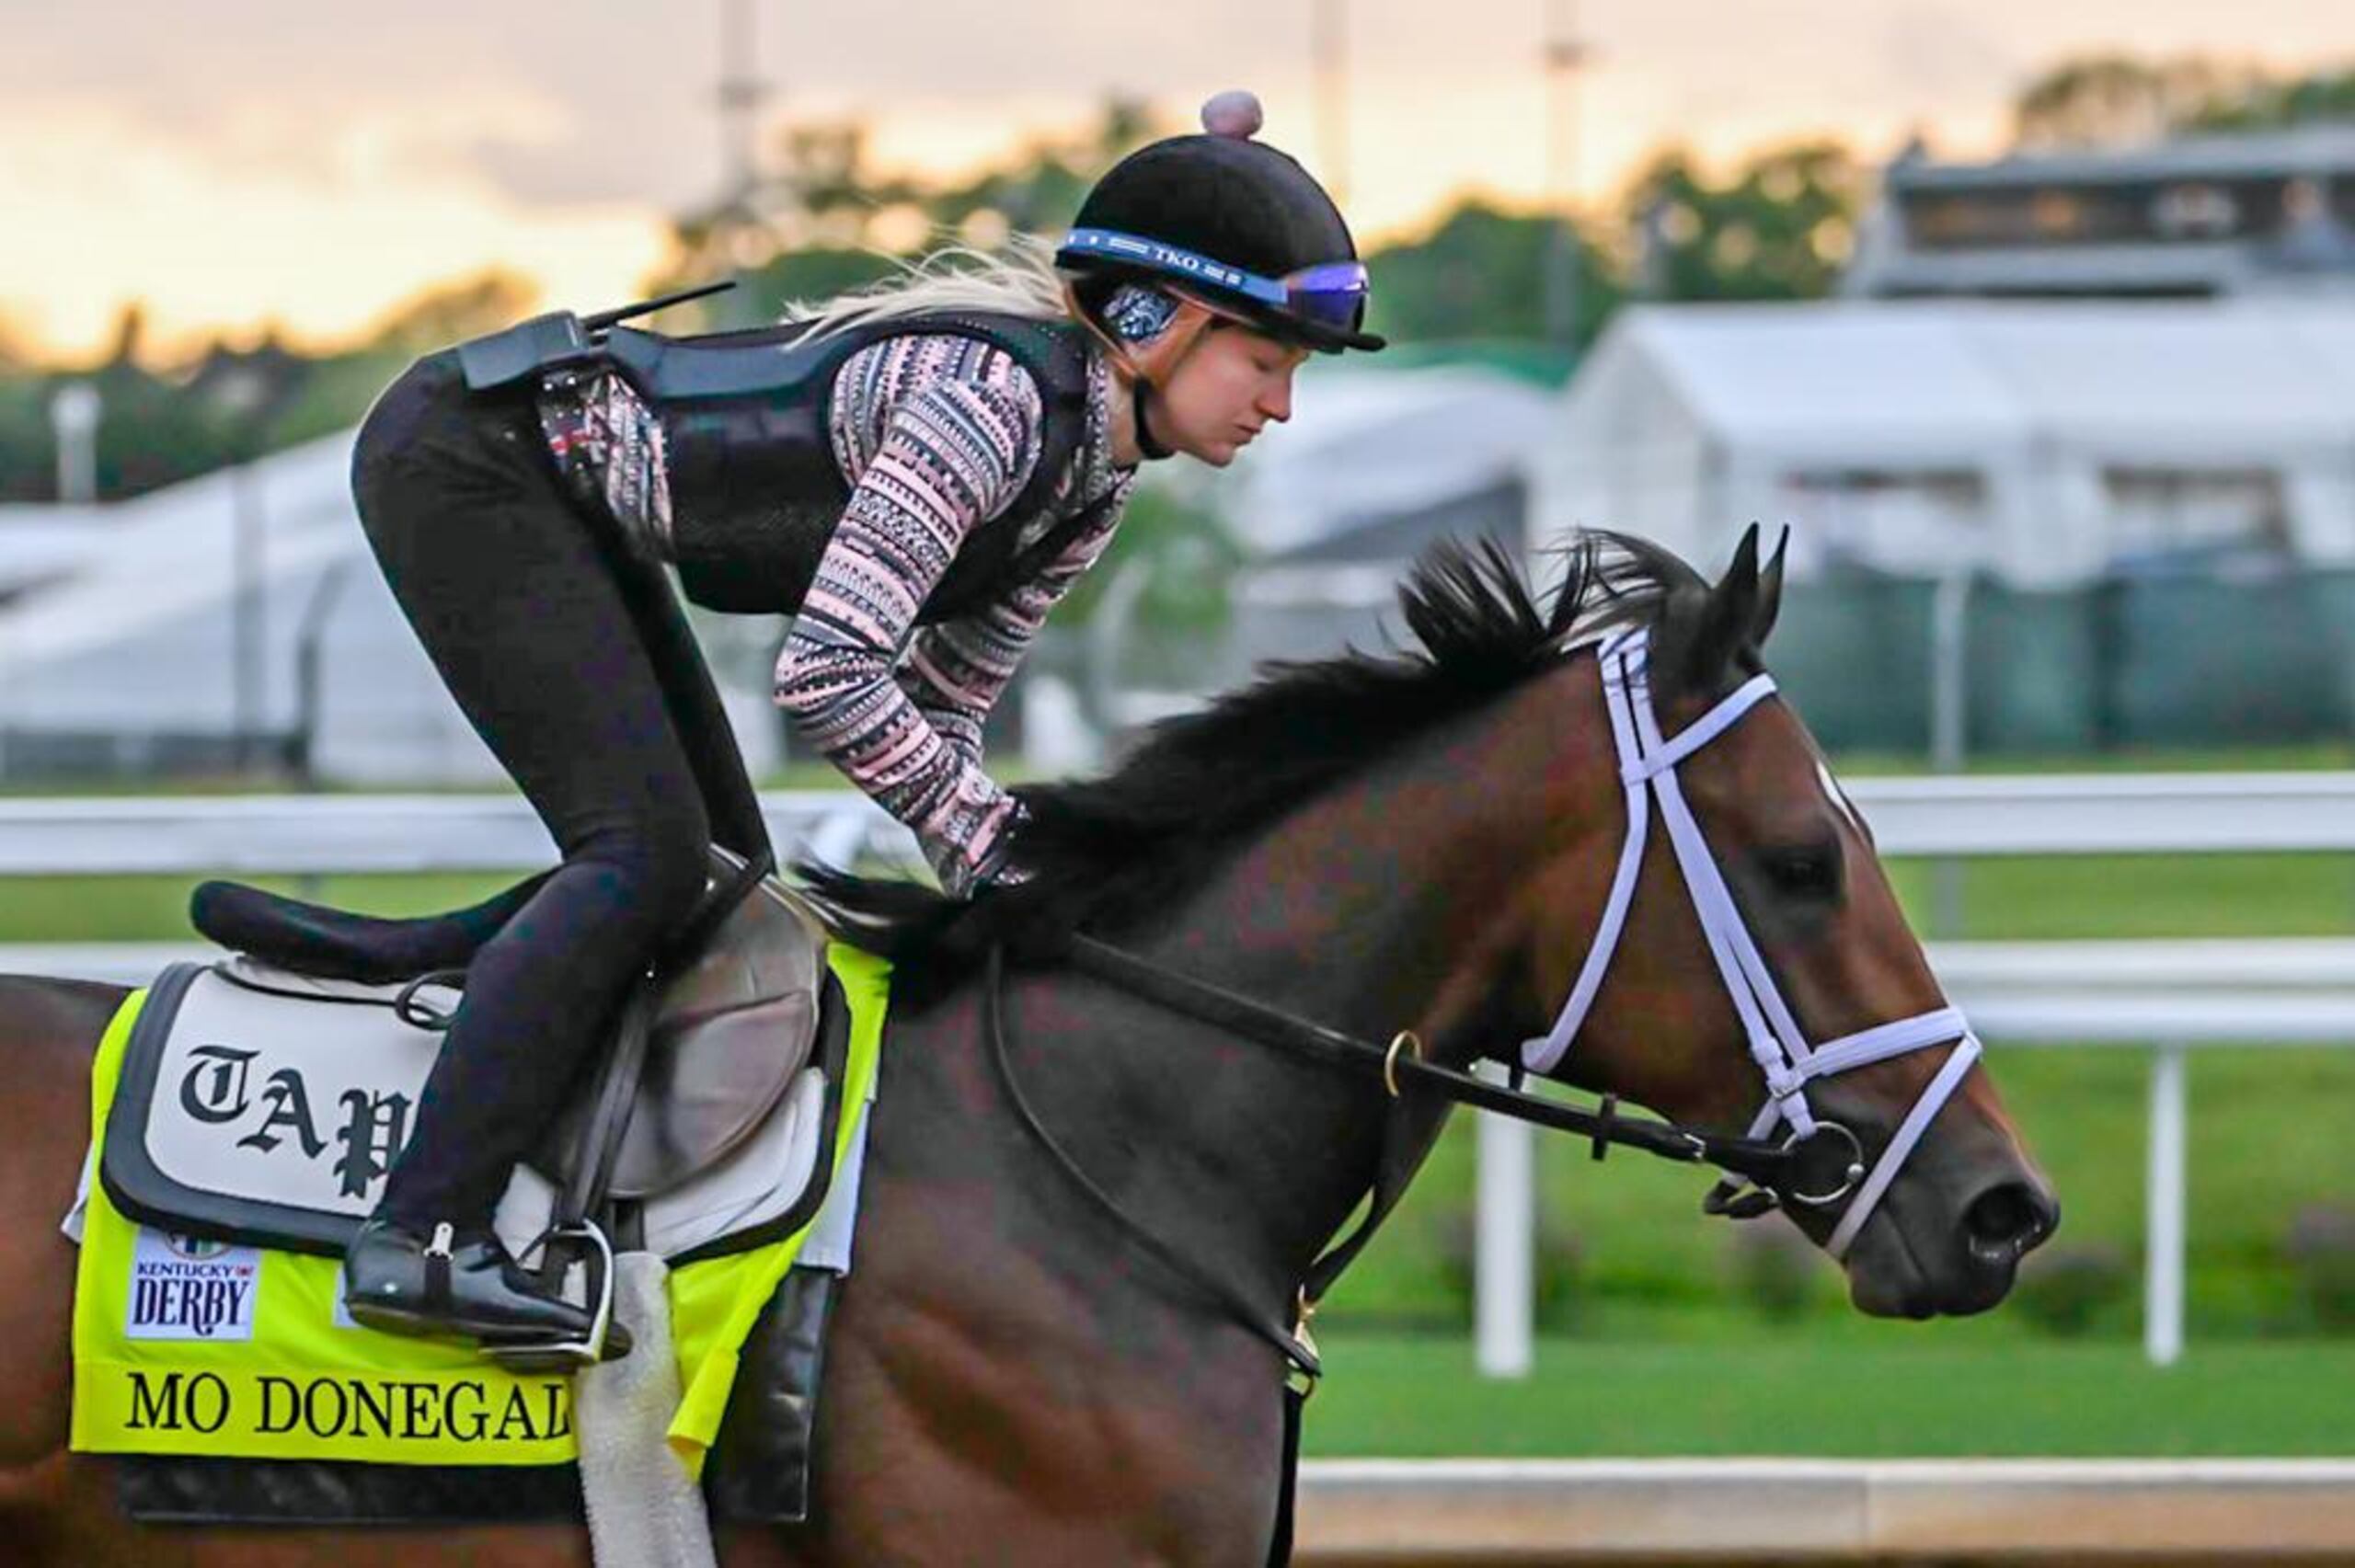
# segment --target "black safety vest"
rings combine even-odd
[[[665,436],[672,505],[673,559],[689,599],[720,611],[789,613],[798,611],[850,494],[828,433],[834,375],[852,355],[878,342],[899,336],[950,334],[978,338],[1005,352],[1031,374],[1044,399],[1042,447],[1027,485],[1002,514],[971,533],[918,613],[919,622],[943,621],[979,608],[1035,576],[1098,516],[1101,505],[1081,509],[1024,547],[1021,534],[1053,502],[1058,483],[1086,434],[1089,380],[1087,338],[1076,324],[991,314],[942,313],[863,324],[810,341],[810,323],[677,338],[615,326],[606,337],[605,354],[657,414]]]

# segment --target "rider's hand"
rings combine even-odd
[[[1005,887],[1029,880],[1029,873],[1010,862],[1008,852],[1017,829],[1028,816],[1017,801],[1010,801],[1008,818],[993,841],[992,849],[979,863],[968,858],[963,846],[945,843],[925,845],[927,856],[944,892],[952,898],[968,899],[985,887]]]

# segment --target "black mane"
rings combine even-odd
[[[1516,560],[1491,542],[1443,542],[1426,551],[1398,591],[1402,614],[1419,647],[1378,654],[1352,649],[1330,660],[1263,664],[1257,680],[1194,712],[1156,723],[1117,769],[1099,778],[1017,789],[1028,816],[1013,837],[1010,858],[1031,874],[1028,881],[959,902],[912,882],[860,878],[807,864],[799,868],[807,891],[838,936],[901,962],[900,995],[921,1002],[996,943],[1046,948],[1083,926],[1101,935],[1170,906],[1275,818],[1446,718],[1469,711],[1561,661],[1574,642],[1615,626],[1659,624],[1671,598],[1706,585],[1674,554],[1636,537],[1586,531],[1563,550],[1564,576],[1543,603]]]

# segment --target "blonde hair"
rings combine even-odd
[[[782,317],[787,323],[819,322],[812,337],[821,337],[860,325],[943,311],[989,312],[1040,320],[1071,320],[1064,280],[1053,265],[1054,246],[1035,235],[1016,234],[1002,252],[988,252],[960,242],[943,246],[914,261],[895,261],[891,276],[819,302],[788,302]]]

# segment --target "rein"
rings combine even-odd
[[[1858,1152],[1852,1136],[1832,1123],[1775,1143],[1618,1113],[1616,1095],[1604,1094],[1594,1111],[1521,1092],[1423,1059],[1421,1041],[1411,1032],[1400,1032],[1386,1047],[1272,1008],[1223,988],[1171,971],[1096,938],[1074,934],[1063,952],[1070,967],[1170,1010],[1324,1066],[1353,1070],[1380,1082],[1396,1104],[1410,1087],[1461,1104],[1586,1138],[1598,1162],[1614,1143],[1683,1163],[1705,1163],[1739,1174],[1763,1189],[1797,1190],[1801,1180],[1832,1178],[1834,1200],[1853,1184]],[[1004,947],[996,944],[988,953],[982,995],[983,1026],[994,1069],[1024,1127],[1092,1203],[1148,1248],[1166,1266],[1227,1308],[1230,1316],[1279,1350],[1305,1377],[1320,1376],[1319,1358],[1304,1331],[1315,1304],[1368,1242],[1404,1189],[1406,1173],[1396,1165],[1398,1141],[1386,1127],[1372,1206],[1359,1226],[1313,1264],[1297,1302],[1298,1321],[1290,1333],[1272,1326],[1227,1284],[1174,1250],[1103,1191],[1042,1125],[1012,1073],[1004,1024]]]
[[[1409,1085],[1429,1089],[1452,1101],[1588,1138],[1598,1162],[1614,1143],[1684,1163],[1709,1163],[1763,1185],[1786,1183],[1802,1158],[1790,1139],[1781,1143],[1727,1136],[1669,1122],[1620,1116],[1615,1096],[1604,1095],[1599,1108],[1591,1110],[1521,1092],[1423,1059],[1421,1042],[1410,1032],[1401,1032],[1386,1047],[1297,1017],[1211,983],[1178,974],[1090,936],[1075,935],[1065,951],[1073,967],[1169,1009],[1321,1064],[1356,1070],[1380,1081],[1394,1100]]]

